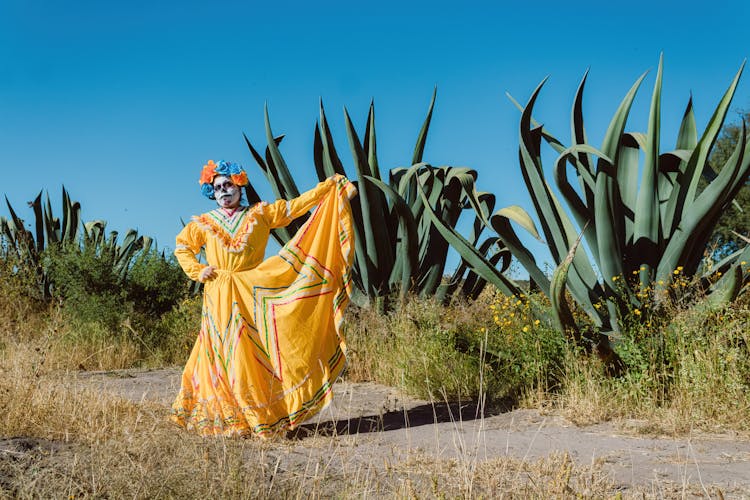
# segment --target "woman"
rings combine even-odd
[[[203,168],[200,180],[202,194],[217,202],[218,208],[193,218],[177,236],[175,254],[184,271],[190,278],[204,283],[201,329],[183,373],[180,391],[172,407],[172,421],[206,435],[254,435],[268,437],[283,430],[293,428],[317,412],[332,399],[331,386],[344,367],[345,344],[340,332],[341,317],[350,295],[350,269],[353,258],[353,231],[349,199],[357,193],[355,187],[343,176],[333,176],[297,198],[247,206],[241,204],[241,188],[249,183],[245,171],[235,163],[209,161]],[[285,226],[317,205],[317,210],[276,256],[263,260],[270,229]],[[200,263],[196,256],[204,248],[207,264]]]

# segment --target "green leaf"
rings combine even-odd
[[[424,150],[434,107],[436,97],[437,87],[435,87],[432,96],[429,107],[428,112],[418,136],[412,158],[411,165],[417,164],[422,162]]]

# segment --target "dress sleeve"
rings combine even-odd
[[[323,197],[335,183],[335,177],[330,177],[310,190],[289,201],[281,199],[266,206],[264,212],[267,223],[270,228],[274,228],[286,226],[294,219],[304,214],[320,202]]]
[[[176,238],[176,244],[174,254],[183,270],[190,279],[197,282],[200,271],[207,266],[199,262],[196,256],[200,251],[205,242],[205,232],[194,222],[190,222],[179,233]]]

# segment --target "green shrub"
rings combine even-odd
[[[132,302],[136,312],[153,316],[160,316],[168,312],[187,296],[189,289],[189,281],[173,256],[165,257],[153,249],[138,258],[128,272],[124,283],[127,299]]]
[[[145,342],[153,347],[154,363],[158,365],[182,365],[186,362],[200,330],[202,297],[194,295],[183,299],[175,306],[167,312],[160,316],[146,335]]]
[[[139,254],[124,275],[116,267],[116,258],[112,253],[90,245],[55,245],[45,250],[43,263],[50,278],[54,297],[60,302],[64,315],[71,324],[71,341],[80,343],[99,341],[101,336],[116,341],[126,339],[141,348],[142,359],[151,358],[151,364],[165,357],[158,352],[166,345],[171,353],[175,348],[170,343],[181,341],[170,339],[174,334],[179,340],[184,334],[185,328],[178,319],[183,315],[180,304],[189,296],[189,283],[173,257],[165,257],[154,250]],[[167,359],[176,360],[176,354],[168,354]]]
[[[556,385],[561,377],[562,362],[567,344],[562,335],[553,328],[532,319],[526,302],[500,294],[495,297],[488,293],[475,302],[455,302],[446,308],[434,300],[413,298],[400,308],[388,314],[378,314],[375,310],[355,309],[347,316],[346,333],[349,349],[349,377],[354,380],[373,380],[398,387],[415,396],[453,400],[486,395],[489,401],[516,400],[525,393],[540,387],[546,389]],[[513,312],[503,310],[505,306],[513,308]]]
[[[122,334],[122,323],[130,314],[132,307],[128,301],[126,291],[122,286],[121,280],[114,268],[115,260],[114,256],[106,252],[97,252],[94,247],[85,247],[81,248],[76,245],[55,245],[45,250],[43,264],[52,283],[52,292],[55,298],[60,301],[67,317],[76,324],[97,323],[103,326],[109,334]]]

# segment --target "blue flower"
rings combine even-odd
[[[208,198],[213,200],[215,199],[214,192],[214,188],[212,184],[210,183],[205,183],[201,185],[201,193]]]
[[[229,176],[230,174],[230,163],[222,160],[218,163],[216,169],[215,167],[215,172],[219,175],[225,176]]]
[[[226,176],[228,177],[234,174],[240,174],[243,170],[241,166],[237,163],[225,161],[221,160],[215,170],[218,175]]]

